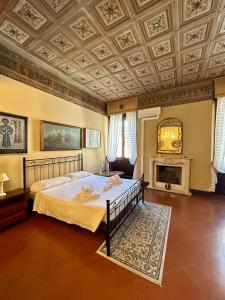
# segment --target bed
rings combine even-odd
[[[24,189],[28,189],[44,179],[63,180],[60,184],[46,188],[43,190],[37,190],[31,193],[31,197],[33,200],[33,210],[41,214],[47,215],[68,223],[77,225],[93,232],[102,224],[106,234],[107,255],[110,256],[110,241],[112,237],[123,222],[132,211],[139,201],[144,201],[144,181],[143,176],[138,180],[124,179],[122,184],[116,185],[107,191],[102,190],[109,178],[95,175],[91,173],[83,171],[83,154],[74,156],[40,159],[31,159],[23,158],[23,167]],[[82,202],[74,199],[80,188],[91,184],[95,190],[100,195],[99,199]],[[82,174],[82,176],[69,177],[72,179],[67,181],[68,174]]]

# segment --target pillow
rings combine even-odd
[[[77,171],[79,172],[69,173],[68,176],[70,176],[72,179],[73,180],[79,179],[89,176],[94,174],[86,171]]]
[[[71,182],[72,178],[68,176],[59,176],[61,177],[57,177],[49,179],[38,181],[32,184],[31,188],[31,192],[35,192],[35,193],[46,189],[58,186],[68,182]]]

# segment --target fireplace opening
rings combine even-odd
[[[160,182],[166,183],[175,184],[181,185],[181,178],[182,168],[180,167],[169,166],[165,166],[157,165],[157,181]]]

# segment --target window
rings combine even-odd
[[[225,173],[225,97],[217,98],[216,122],[215,131],[215,140],[214,159],[214,165],[217,171],[223,173]]]
[[[125,114],[123,114],[122,119],[122,130],[120,134],[119,141],[118,149],[117,154],[117,158],[128,158],[128,154],[127,143],[128,132],[127,119]]]
[[[116,158],[128,158],[131,164],[135,164],[137,156],[136,132],[136,112],[128,112],[125,114],[118,114],[110,116],[109,129],[108,141],[107,154],[107,158],[110,163],[116,160]]]

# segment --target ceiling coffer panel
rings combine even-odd
[[[39,63],[48,66],[52,73],[93,97],[101,101],[109,101],[140,95],[202,81],[225,75],[225,0],[219,0],[59,0],[9,0],[0,16],[0,42],[15,52],[20,54],[34,63]]]

